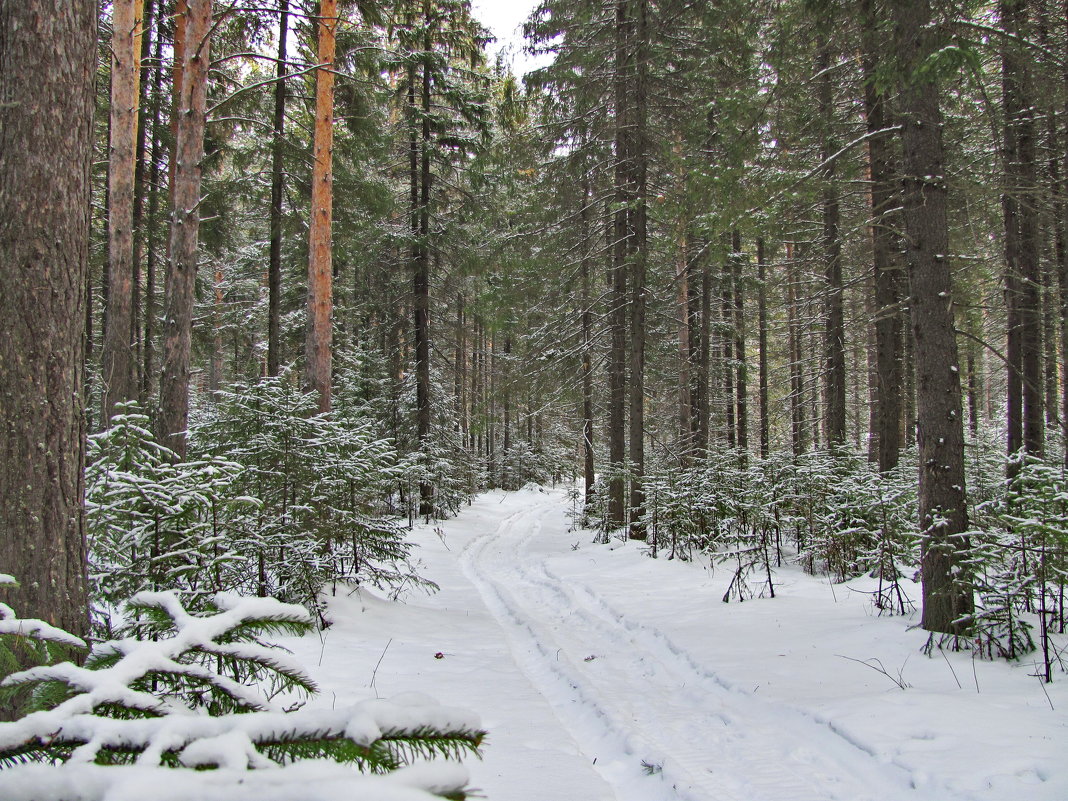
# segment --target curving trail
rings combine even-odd
[[[561,498],[550,496],[501,519],[497,527],[471,540],[460,555],[463,570],[505,632],[514,658],[538,690],[553,704],[557,715],[622,801],[903,801],[935,797],[917,788],[907,769],[881,761],[825,723],[723,682],[712,667],[701,663],[658,632],[610,607],[587,586],[555,576],[537,547],[546,530],[559,533],[567,527]],[[639,762],[663,781],[634,781],[633,766]],[[948,801],[954,796],[942,790],[936,797]]]

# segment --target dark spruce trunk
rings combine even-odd
[[[905,234],[916,379],[917,436],[919,464],[919,516],[923,536],[921,548],[922,597],[922,627],[929,631],[956,635],[968,633],[973,606],[971,586],[961,559],[968,545],[964,465],[964,445],[958,353],[955,335],[950,266],[939,90],[933,72],[920,69],[939,48],[928,0],[900,0],[892,5],[895,25],[895,46],[900,60]]]
[[[277,376],[280,370],[281,356],[280,328],[281,286],[282,220],[284,185],[284,168],[283,159],[285,116],[287,90],[285,77],[287,70],[287,42],[289,7],[289,0],[279,0],[279,37],[274,94],[271,188],[269,261],[268,265],[267,370],[268,376]]]
[[[830,449],[840,449],[846,444],[846,361],[841,245],[839,234],[840,204],[835,162],[831,158],[838,148],[834,135],[834,86],[832,81],[830,46],[825,37],[820,45],[817,63],[818,82],[817,91],[822,126],[821,161],[825,164],[824,185],[822,195],[822,245],[825,274],[825,318],[823,351],[824,355],[824,427],[826,442]]]
[[[892,213],[899,201],[889,134],[875,135],[888,127],[886,99],[875,83],[882,63],[881,37],[878,29],[873,0],[862,0],[864,100],[867,127],[870,188],[872,260],[874,276],[875,338],[875,399],[873,435],[877,462],[880,472],[888,472],[897,465],[901,448],[902,378],[901,372],[903,327],[900,306],[900,282],[902,270],[896,256],[900,249],[896,215]]]

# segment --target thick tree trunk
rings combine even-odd
[[[189,5],[180,89],[177,138],[175,144],[177,163],[174,174],[174,199],[170,240],[170,261],[166,279],[163,355],[160,395],[159,433],[161,441],[181,458],[186,454],[189,403],[190,357],[195,283],[197,267],[201,178],[201,162],[203,158],[208,68],[210,63],[210,33],[212,21],[212,0],[190,0]]]
[[[281,290],[282,211],[285,180],[283,157],[286,101],[287,39],[289,20],[289,0],[278,0],[279,18],[279,38],[274,95],[269,259],[268,270],[268,290],[267,375],[276,376],[280,373],[281,355],[280,328]]]
[[[911,315],[917,382],[917,440],[919,452],[919,510],[922,539],[922,626],[930,632],[966,634],[973,607],[971,587],[961,560],[966,543],[967,522],[964,465],[964,446],[959,365],[953,313],[942,139],[942,122],[936,78],[931,71],[919,71],[939,46],[928,0],[900,0],[892,5],[895,25],[895,43],[903,72],[901,79],[904,209]]]
[[[102,369],[102,425],[106,427],[118,403],[138,398],[135,347],[131,337],[133,314],[133,249],[134,185],[137,157],[137,124],[138,120],[142,9],[142,0],[117,0],[113,5],[113,27],[111,71],[108,184],[109,190],[108,229],[109,255],[107,265],[108,272],[107,321],[101,355]]]
[[[335,34],[338,21],[337,0],[321,0],[318,22],[318,63],[321,67],[316,70],[316,111],[314,135],[311,204],[309,228],[308,309],[305,347],[305,386],[317,396],[320,414],[331,409],[332,318],[332,291],[333,277],[332,260],[333,176],[332,172]]]
[[[97,6],[89,0],[0,2],[0,316],[4,321],[0,353],[0,570],[18,578],[20,586],[3,590],[3,601],[23,617],[38,618],[82,636],[87,633],[86,556],[83,520],[84,429],[82,383],[90,198],[89,166],[92,152]]]

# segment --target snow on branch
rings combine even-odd
[[[347,766],[324,760],[311,760],[268,770],[252,771],[233,769],[202,771],[185,768],[165,769],[156,767],[81,765],[56,769],[50,766],[33,764],[11,768],[0,773],[0,783],[5,801],[37,801],[62,798],[66,801],[176,801],[317,801],[429,801],[444,798],[461,798],[469,776],[463,767],[454,763],[412,766],[383,776],[366,776],[355,773]]]
[[[41,665],[11,674],[0,683],[0,691],[31,688],[39,709],[0,727],[0,797],[99,801],[139,798],[298,799],[302,801],[369,798],[411,801],[436,796],[462,799],[467,773],[453,764],[407,768],[417,760],[441,757],[452,761],[477,752],[484,736],[476,715],[447,707],[414,692],[391,700],[370,699],[342,709],[282,709],[271,700],[279,691],[315,694],[315,683],[286,651],[259,641],[264,632],[304,633],[314,626],[306,608],[271,599],[218,595],[209,614],[191,614],[173,592],[141,592],[126,605],[134,636],[97,645],[82,667],[68,662]],[[364,772],[389,773],[389,780],[378,784],[337,769],[337,763],[349,763]],[[304,765],[316,765],[314,792],[309,792]],[[1,607],[0,622],[14,622],[12,610]],[[65,764],[45,768],[20,764],[40,761]],[[321,780],[322,768],[337,779]]]

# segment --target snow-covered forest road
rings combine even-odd
[[[594,545],[589,532],[571,532],[565,492],[528,490],[482,496],[456,519],[417,530],[422,573],[442,586],[434,596],[414,592],[399,604],[364,590],[331,601],[332,626],[319,641],[301,640],[295,648],[320,678],[327,703],[415,690],[479,711],[489,732],[484,762],[472,764],[473,782],[492,801],[851,801],[904,799],[1051,799],[1068,797],[1068,772],[1063,764],[1068,732],[1063,716],[1068,697],[1056,683],[1049,702],[1026,672],[1001,664],[975,663],[962,653],[928,659],[916,653],[924,638],[901,618],[873,618],[869,600],[857,587],[833,586],[789,567],[777,572],[777,598],[727,604],[720,602],[729,576],[703,565],[647,559],[634,544]],[[880,672],[853,661],[876,658],[905,689]]]

